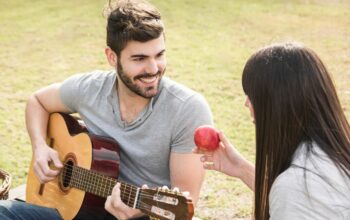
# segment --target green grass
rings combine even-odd
[[[241,73],[245,62],[251,53],[260,47],[269,43],[290,40],[301,41],[316,51],[327,65],[333,77],[346,114],[350,117],[350,60],[350,4],[343,1],[287,1],[267,0],[263,1],[243,0],[228,1],[220,0],[151,0],[161,10],[166,27],[167,51],[168,66],[167,71],[168,76],[204,94],[212,108],[216,126],[225,132],[240,151],[254,162],[254,128],[247,109],[243,106],[245,98],[241,86]],[[105,20],[102,13],[103,0],[46,1],[42,0],[25,1],[21,0],[0,0],[0,77],[1,81],[0,94],[0,167],[12,173],[14,179],[13,186],[24,184],[31,155],[31,148],[24,121],[24,110],[27,97],[34,91],[52,82],[60,81],[77,72],[84,72],[96,69],[109,69],[103,53],[105,42]],[[239,181],[216,172],[208,172],[196,213],[202,219],[220,219],[249,218],[252,208],[252,193]]]

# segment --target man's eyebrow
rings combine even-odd
[[[135,55],[131,55],[130,58],[142,58],[149,57],[149,55],[141,54],[133,54]],[[158,54],[157,52],[157,55],[163,54],[165,51],[165,49],[161,50]]]
[[[141,58],[148,57],[148,55],[142,54],[135,54],[130,57],[132,58]]]
[[[165,51],[165,49],[164,49],[160,51],[157,55],[163,54]]]

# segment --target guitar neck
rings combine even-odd
[[[120,192],[121,190],[121,198],[124,203],[130,207],[136,208],[140,208],[139,199],[140,188],[129,184],[118,181],[115,179],[93,171],[82,168],[77,166],[66,164],[62,174],[62,181],[66,182],[70,186],[81,190],[101,197],[106,198],[112,193],[113,188],[117,182],[121,182]]]

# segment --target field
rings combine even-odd
[[[350,1],[274,0],[237,0],[233,1],[215,0],[151,0],[161,11],[166,28],[167,59],[168,61],[167,76],[202,93],[207,99],[212,109],[216,126],[225,132],[232,142],[249,160],[254,161],[254,126],[250,119],[249,112],[244,106],[245,97],[241,85],[241,73],[245,62],[255,50],[267,44],[284,41],[299,41],[314,49],[326,64],[333,76],[343,107],[349,119],[350,113]],[[25,127],[24,116],[25,103],[29,95],[37,89],[54,82],[61,81],[72,74],[99,69],[110,69],[104,56],[105,38],[105,19],[102,15],[102,10],[105,0],[82,0],[64,1],[34,0],[30,1],[18,0],[0,0],[0,168],[9,171],[13,176],[13,187],[25,183],[28,167],[31,157],[31,147]],[[248,188],[239,181],[221,174],[209,171],[207,175],[195,215],[203,219],[248,219],[252,210],[253,195]]]

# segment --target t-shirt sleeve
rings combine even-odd
[[[84,86],[84,83],[86,83],[87,74],[77,74],[70,77],[63,81],[60,88],[60,96],[63,104],[72,112],[78,112],[79,106],[82,100],[84,92],[82,90]]]
[[[308,212],[307,207],[308,206],[304,206],[303,201],[305,201],[305,197],[304,192],[300,190],[298,186],[299,184],[294,175],[288,176],[284,174],[283,176],[279,176],[275,181],[271,189],[269,197],[269,204],[270,220],[278,220],[282,219],[286,220],[305,219]]]
[[[203,96],[197,93],[193,94],[184,104],[181,109],[177,114],[176,119],[171,146],[171,151],[177,153],[190,153],[195,146],[194,139],[194,132],[197,127],[203,125],[213,125],[213,119],[211,111],[209,106],[207,102]]]
[[[300,220],[315,219],[339,219],[338,213],[336,212],[337,208],[335,195],[336,191],[326,181],[316,174],[306,171],[301,168],[293,168],[295,169],[290,169],[280,175],[274,182],[269,196],[270,220],[278,220],[282,219],[287,220],[292,220],[296,219]]]

